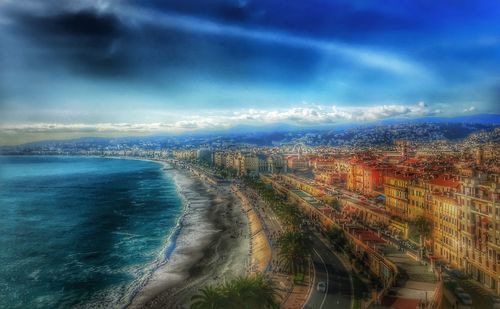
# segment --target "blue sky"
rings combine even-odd
[[[480,113],[500,113],[500,1],[447,1],[405,0],[371,1],[323,0],[291,1],[247,0],[119,1],[5,0],[0,3],[0,119],[1,123],[0,144],[9,144],[49,138],[67,138],[83,136],[119,136],[227,128],[240,124],[292,123],[301,125],[375,121],[392,118],[414,118],[426,116],[458,116]]]

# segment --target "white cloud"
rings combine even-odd
[[[476,107],[475,106],[471,106],[466,108],[463,110],[463,112],[468,113],[468,112],[472,112],[476,111]]]
[[[413,105],[402,105],[398,104],[361,107],[346,107],[315,105],[311,105],[278,110],[265,110],[249,109],[231,113],[215,115],[211,114],[193,116],[169,122],[139,123],[100,123],[94,124],[78,123],[74,124],[52,123],[43,123],[10,125],[6,124],[0,125],[2,132],[6,134],[27,133],[39,134],[62,133],[86,133],[90,135],[94,133],[105,133],[140,134],[170,132],[182,132],[200,130],[212,130],[229,128],[239,124],[253,124],[258,125],[278,123],[288,123],[302,125],[324,125],[351,122],[373,121],[394,118],[412,118],[439,114],[440,110],[430,110],[424,102]]]
[[[225,116],[224,121],[250,121],[263,123],[284,122],[289,122],[301,124],[332,124],[340,122],[353,121],[372,121],[396,117],[409,118],[414,117],[429,116],[439,114],[441,110],[431,110],[423,101],[415,105],[397,105],[399,104],[362,107],[351,107],[344,108],[336,106],[320,106],[294,107],[289,109],[279,110],[250,110],[236,113],[232,116]]]

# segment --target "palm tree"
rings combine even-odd
[[[254,277],[254,281],[258,289],[257,288],[258,294],[257,292],[259,302],[258,302],[257,306],[252,308],[267,308],[272,309],[280,307],[280,296],[278,292],[278,288],[275,282],[268,276],[263,273],[259,273]]]
[[[297,230],[302,220],[302,217],[300,212],[297,206],[292,204],[287,205],[283,204],[282,204],[280,208],[280,214],[279,216],[288,229],[293,230]]]
[[[199,294],[194,295],[191,299],[193,302],[190,308],[193,309],[214,309],[223,308],[227,307],[228,303],[226,297],[222,292],[220,288],[212,286],[208,286],[201,289]]]
[[[283,234],[278,241],[280,250],[279,252],[280,260],[280,264],[290,273],[295,274],[303,273],[307,263],[310,249],[310,244],[304,234],[300,232],[296,231],[290,231]]]
[[[251,277],[239,277],[229,282],[226,282],[222,287],[222,288],[228,299],[228,303],[234,308],[243,306],[246,307],[246,304],[255,302],[258,297],[258,291],[256,291],[256,287]]]
[[[275,283],[271,280],[269,276],[263,273],[260,273],[252,277],[240,277],[234,280],[227,285],[226,286],[226,292],[230,301],[234,308],[238,308],[238,307],[251,309],[256,308],[264,308],[268,309],[279,308],[280,303],[278,289]]]
[[[190,299],[194,302],[190,305],[192,309],[210,309],[221,308],[219,309],[232,308],[251,309],[255,308],[272,309],[276,309],[280,307],[280,297],[278,288],[274,281],[266,274],[261,273],[254,276],[243,276],[222,284],[215,287],[211,286],[201,289],[200,294],[195,295]]]

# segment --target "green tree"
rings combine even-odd
[[[383,288],[383,284],[380,278],[374,275],[371,275],[370,278],[370,282],[373,288],[377,290],[381,290]]]
[[[360,270],[363,270],[368,264],[368,255],[366,252],[362,252],[358,254],[357,253],[354,262],[355,266]]]
[[[224,295],[223,291],[218,287],[211,286],[207,286],[202,288],[199,293],[195,295],[191,298],[192,302],[190,309],[212,309],[225,308],[229,306],[226,295]]]
[[[334,199],[330,204],[331,207],[337,211],[340,211],[340,204],[338,200],[336,199]]]
[[[339,228],[334,226],[327,233],[327,235],[335,249],[338,251],[342,251],[345,248],[347,241],[343,230]]]
[[[191,298],[192,302],[191,309],[216,309],[234,308],[251,309],[255,308],[272,309],[277,309],[280,305],[280,300],[279,289],[273,280],[267,274],[262,273],[252,276],[243,276],[217,286],[209,286],[201,289],[199,293],[195,295]]]
[[[287,204],[289,205],[284,205],[281,207],[281,211],[280,218],[287,228],[291,230],[297,230],[299,227],[302,221],[302,216],[297,206],[292,204]]]
[[[279,249],[280,264],[284,267],[286,271],[290,273],[295,275],[299,274],[303,274],[307,265],[308,260],[310,253],[311,247],[310,243],[307,238],[302,232],[296,231],[288,231],[281,236],[278,241]]]
[[[263,273],[260,273],[255,276],[251,278],[250,286],[247,285],[246,291],[251,291],[249,297],[244,299],[254,300],[248,302],[248,306],[246,308],[280,308],[280,298],[277,285],[271,278]]]
[[[420,245],[422,246],[425,242],[426,239],[430,237],[432,230],[432,224],[430,220],[423,216],[419,216],[412,221],[410,223],[411,230],[413,230],[416,234],[420,236]]]

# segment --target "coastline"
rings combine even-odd
[[[188,169],[175,166],[163,160],[133,157],[97,156],[77,156],[84,158],[92,158],[149,161],[157,163],[166,177],[171,177],[182,204],[175,225],[166,229],[165,239],[154,259],[144,267],[143,274],[128,285],[120,296],[116,305],[122,308],[188,308],[192,296],[202,287],[208,284],[217,284],[248,273],[250,259],[249,253],[250,239],[247,217],[242,208],[241,201],[232,192],[229,184],[214,185],[199,175],[194,174]],[[99,307],[99,299],[89,302],[88,307]]]
[[[202,286],[209,284],[216,284],[237,276],[246,274],[248,262],[249,237],[246,217],[241,210],[240,201],[232,195],[229,185],[217,186],[211,185],[192,174],[187,170],[175,167],[164,161],[148,160],[162,164],[171,173],[184,206],[176,227],[168,237],[166,248],[161,252],[166,255],[164,262],[159,264],[145,283],[133,296],[126,308],[184,308],[189,302],[191,297]]]
[[[106,307],[125,308],[143,290],[152,274],[160,267],[168,261],[168,256],[175,251],[177,239],[186,209],[186,204],[179,194],[179,183],[175,181],[173,172],[164,170],[170,166],[162,162],[142,164],[136,159],[132,161],[116,161],[112,158],[81,156],[29,156],[36,159],[28,159],[27,164],[60,164],[50,170],[63,171],[48,177],[59,177],[62,184],[66,184],[66,179],[74,178],[73,170],[82,172],[82,168],[98,169],[104,176],[97,176],[85,182],[72,183],[70,188],[87,193],[90,199],[103,199],[109,205],[114,205],[105,212],[97,212],[75,213],[76,221],[100,224],[95,218],[105,217],[106,229],[96,229],[86,230],[86,235],[70,234],[86,238],[72,248],[72,243],[57,242],[59,248],[69,248],[54,256],[63,262],[53,268],[49,260],[40,259],[40,264],[32,263],[32,268],[27,268],[30,274],[28,282],[32,279],[34,283],[44,276],[39,275],[44,266],[51,274],[58,270],[58,277],[46,278],[57,284],[71,284],[75,281],[81,282],[109,280],[97,287],[89,285],[88,289],[64,289],[40,290],[39,295],[25,300],[13,295],[12,304],[22,304],[28,301],[56,307],[57,301],[76,308],[102,308]],[[91,263],[96,259],[98,251],[89,249],[88,244],[99,243],[104,237],[112,237],[113,241],[106,239],[105,245],[116,249],[106,251],[106,264]],[[58,217],[50,213],[56,229],[66,229],[73,224],[72,217],[62,217],[64,221],[58,221]],[[123,200],[132,201],[128,204],[135,212],[122,212],[121,204]],[[109,188],[121,193],[126,192],[121,195],[108,195],[104,188]],[[143,213],[141,206],[150,201],[152,208]],[[46,167],[42,167],[34,176],[44,175]],[[107,164],[114,178],[107,178]],[[40,192],[46,191],[45,183],[41,181]],[[141,172],[143,167],[150,170],[153,174]],[[86,264],[87,255],[95,259]],[[129,184],[133,184],[134,191],[128,191]],[[64,191],[65,198],[74,191]],[[105,187],[108,182],[119,186]],[[123,194],[130,194],[130,199],[124,199]],[[86,273],[78,274],[79,269],[84,269]],[[83,206],[87,203],[85,199],[81,199]],[[133,223],[138,223],[133,231]],[[115,280],[113,276],[122,276]],[[73,161],[78,166],[72,167]],[[38,189],[36,181],[33,186]],[[63,185],[56,188],[67,188]],[[151,224],[158,221],[162,224]],[[37,226],[39,230],[45,226]],[[24,287],[25,292],[31,290]],[[65,272],[60,269],[72,270]],[[132,158],[119,158],[125,160]]]

